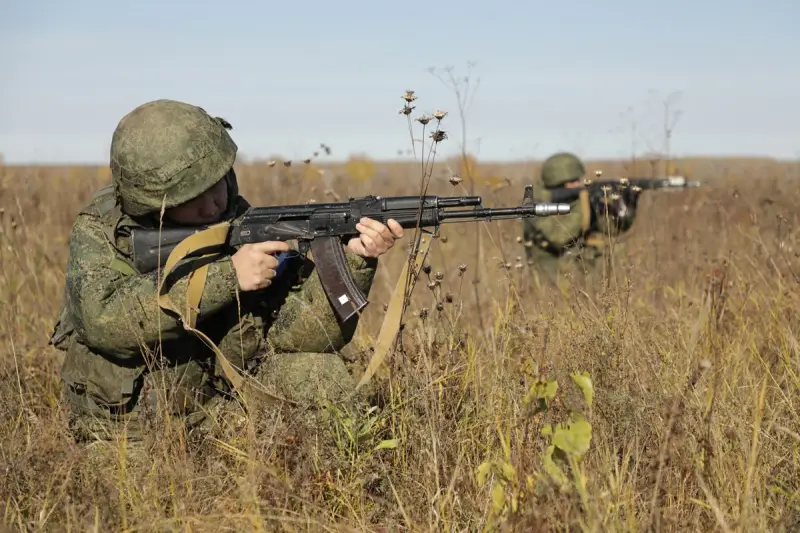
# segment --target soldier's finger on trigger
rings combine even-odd
[[[264,241],[252,244],[253,249],[254,249],[261,253],[267,254],[271,254],[281,252],[286,252],[290,250],[288,243],[281,241]]]

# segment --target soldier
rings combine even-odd
[[[144,103],[122,118],[113,135],[110,158],[113,184],[99,191],[78,216],[71,233],[64,308],[50,342],[66,353],[61,375],[73,433],[78,441],[109,438],[110,430],[125,424],[129,441],[140,441],[149,413],[168,413],[182,418],[190,429],[210,418],[208,414],[221,404],[229,405],[230,385],[208,345],[157,305],[158,273],[138,273],[131,264],[129,234],[133,227],[159,227],[163,203],[163,225],[205,225],[236,218],[250,206],[240,195],[233,166],[238,148],[227,131],[231,125],[195,106],[167,99]],[[297,257],[277,279],[275,254],[291,250],[285,242],[263,242],[241,246],[234,254],[211,262],[199,302],[196,328],[211,339],[232,364],[273,388],[273,394],[298,402],[339,401],[354,390],[354,382],[338,353],[353,337],[356,320],[339,325],[310,260]],[[360,235],[343,244],[348,265],[359,288],[367,295],[377,268],[377,258],[387,252],[404,231],[393,219],[386,225],[364,218],[357,227]],[[186,271],[167,292],[173,302],[186,302],[188,287]]]
[[[536,275],[557,286],[563,286],[564,277],[590,274],[601,258],[610,259],[607,250],[609,239],[629,229],[635,217],[635,208],[628,205],[624,218],[616,217],[607,212],[600,213],[590,205],[588,194],[571,203],[571,213],[556,217],[539,217],[523,220],[524,241],[528,260]],[[578,157],[571,153],[559,152],[546,159],[541,170],[541,182],[535,194],[538,201],[551,201],[550,190],[560,187],[577,188],[582,186],[586,168]]]

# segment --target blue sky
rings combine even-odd
[[[568,1],[404,2],[352,1],[320,2],[174,1],[27,0],[0,4],[0,148],[7,162],[107,162],[110,138],[121,116],[148,99],[170,98],[194,103],[230,121],[242,156],[303,158],[324,141],[339,159],[360,151],[376,158],[392,157],[411,146],[399,98],[406,88],[418,92],[417,111],[448,110],[447,127],[451,135],[443,153],[457,153],[461,136],[455,94],[425,69],[452,66],[459,77],[467,74],[467,62],[474,62],[473,77],[481,79],[467,113],[466,147],[482,159],[540,158],[563,148],[588,157],[615,157],[662,146],[663,101],[671,92],[681,93],[674,107],[683,112],[674,129],[673,152],[680,154],[734,154],[800,158],[800,31],[800,2],[789,0]]]

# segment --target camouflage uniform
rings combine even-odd
[[[630,208],[625,220],[613,220],[592,209],[587,202],[576,200],[570,204],[571,212],[564,216],[523,219],[523,235],[528,262],[540,282],[548,282],[561,287],[566,278],[584,279],[593,272],[603,259],[610,259],[607,249],[610,239],[629,229],[635,217],[635,209]],[[560,187],[569,182],[582,179],[586,173],[583,163],[573,154],[563,152],[552,155],[544,162],[541,172],[541,182],[533,194],[537,201],[551,202],[550,189]]]
[[[208,414],[227,402],[229,388],[209,348],[172,316],[158,308],[156,272],[138,273],[131,263],[130,229],[157,226],[163,200],[165,209],[176,206],[203,193],[224,177],[227,181],[229,200],[225,220],[236,218],[249,207],[240,195],[232,167],[238,149],[226,130],[231,126],[200,108],[175,101],[161,100],[141,105],[121,120],[113,136],[111,151],[112,185],[100,190],[78,216],[71,233],[64,307],[50,342],[66,353],[61,375],[71,415],[71,427],[78,440],[104,438],[126,421],[129,440],[141,439],[150,413],[169,413],[182,419],[190,428],[210,418]],[[251,373],[259,381],[278,388],[275,393],[296,401],[340,400],[355,387],[350,374],[337,353],[353,338],[356,319],[343,326],[337,321],[310,259],[296,259],[267,290],[239,293],[236,274],[230,256],[211,263],[201,300],[196,327],[214,342],[231,363]],[[344,251],[358,288],[368,294],[378,262]],[[175,302],[186,302],[187,280],[186,274],[170,287],[169,296]]]

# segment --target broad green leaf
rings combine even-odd
[[[481,486],[485,484],[486,480],[491,472],[493,465],[491,461],[486,461],[479,466],[477,470],[477,477],[478,485]]]
[[[504,489],[502,485],[499,483],[493,487],[492,492],[492,505],[494,513],[496,514],[500,513],[503,509],[505,505],[506,498]]]
[[[588,450],[591,442],[591,426],[581,415],[573,414],[570,421],[565,424],[560,424],[556,427],[555,432],[552,438],[552,444],[559,448],[565,453],[577,459],[581,459]]]
[[[572,378],[576,385],[580,388],[583,393],[585,402],[588,406],[592,406],[594,391],[593,384],[588,372],[584,372],[582,373],[576,373],[571,375]]]
[[[543,462],[544,470],[554,481],[560,485],[565,485],[568,481],[567,477],[558,465],[554,462],[553,457],[555,446],[549,445],[542,456]]]
[[[511,481],[515,481],[517,477],[517,472],[514,466],[507,462],[503,462],[502,467],[502,473],[506,480]]]
[[[375,448],[375,450],[386,449],[396,449],[399,443],[399,439],[390,439],[388,440],[384,440],[379,443]]]
[[[540,381],[531,386],[523,401],[524,405],[527,407],[532,401],[537,400],[537,409],[542,410],[546,409],[549,404],[555,396],[558,389],[558,382],[554,380],[552,381]]]

